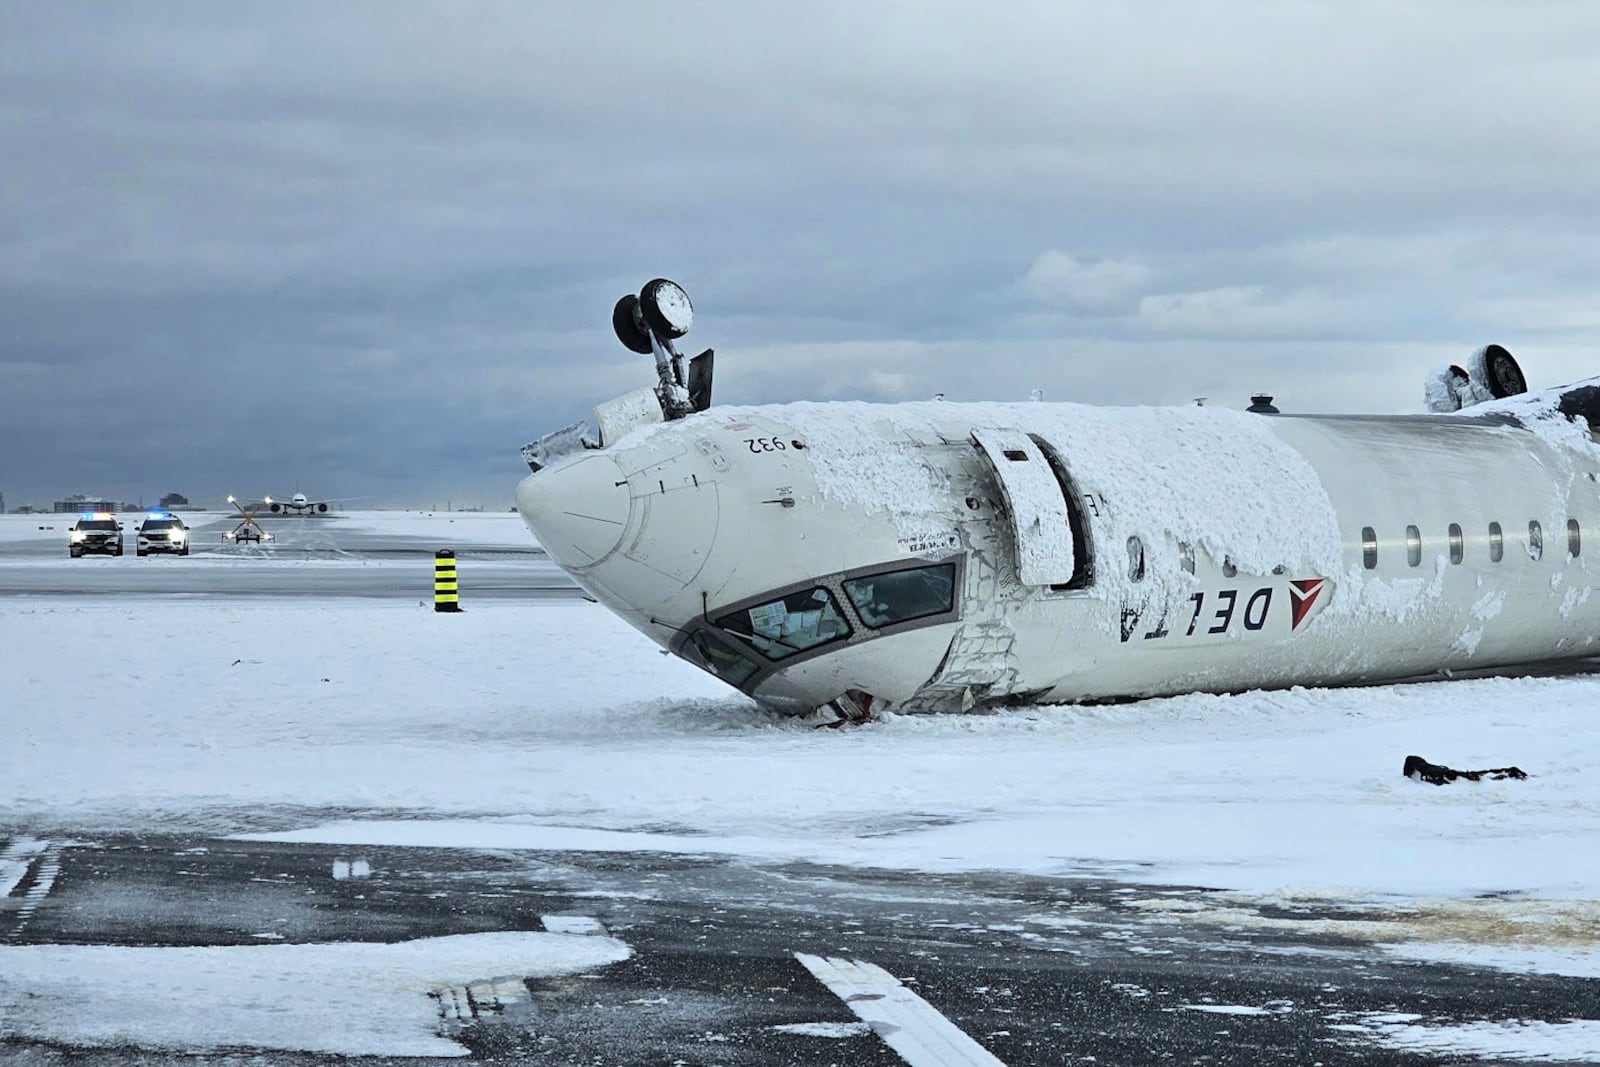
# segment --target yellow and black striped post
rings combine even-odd
[[[455,554],[447,548],[436,551],[434,585],[434,606],[436,612],[460,612]]]

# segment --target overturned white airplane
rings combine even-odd
[[[1600,420],[1600,380],[1528,395],[1512,355],[1497,345],[1434,377],[1426,391],[1432,415],[1261,415],[1208,407],[1107,408],[1055,403],[800,403],[710,410],[711,351],[686,364],[672,343],[689,329],[693,309],[681,288],[660,278],[618,304],[613,323],[626,346],[656,355],[658,384],[597,407],[598,435],[580,422],[523,448],[532,473],[517,488],[518,509],[547,552],[588,592],[652,639],[776,710],[804,714],[826,706],[851,719],[879,710],[945,711],[1023,702],[1068,702],[1394,679],[1600,653],[1600,609],[1583,535],[1600,529],[1600,454],[1590,424]]]

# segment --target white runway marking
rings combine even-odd
[[[605,935],[606,931],[603,925],[596,919],[586,916],[554,915],[543,915],[541,921],[547,931],[553,933],[561,933],[591,935]]]
[[[819,957],[796,952],[796,958],[912,1067],[1006,1067],[1003,1063],[881,967],[862,961]]]
[[[24,837],[13,840],[0,854],[0,898],[9,897],[25,876],[34,859],[48,848],[50,842],[31,838]]]
[[[503,1014],[511,1006],[531,1000],[526,982],[519,978],[510,977],[479,981],[462,986],[441,985],[431,990],[428,995],[437,1001],[441,1021],[447,1024],[459,1025],[470,1024],[489,1014]]]
[[[17,906],[17,920],[3,938],[9,942],[17,942],[35,912],[49,893],[60,870],[59,850],[51,847],[48,842],[29,839],[17,842],[0,858],[0,862],[11,861],[21,869],[13,874],[0,868],[0,882],[7,891],[0,896],[9,896],[26,873],[29,863],[19,857],[25,852],[31,858],[42,855],[35,870],[33,881]],[[12,858],[15,850],[18,858]]]
[[[363,858],[351,861],[342,859],[335,860],[332,865],[332,876],[335,880],[360,879],[369,877],[371,873],[370,862]]]
[[[46,853],[37,870],[35,879],[25,895],[18,916],[18,921],[13,930],[13,937],[19,936],[33,915],[50,891],[60,870],[59,854],[55,849]]]

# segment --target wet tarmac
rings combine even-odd
[[[1440,1025],[1498,1019],[1559,1021],[1592,1012],[1600,983],[1394,960],[1357,938],[1174,920],[1165,905],[1208,897],[1204,889],[1125,886],[1103,879],[923,875],[794,865],[766,866],[711,856],[371,848],[152,835],[48,842],[6,903],[31,901],[0,912],[0,961],[11,946],[50,944],[164,947],[371,942],[550,928],[578,917],[632,950],[626,961],[557,979],[513,979],[494,996],[432,993],[433,1024],[482,1061],[569,1064],[901,1064],[970,1060],[904,1060],[795,958],[802,953],[864,961],[882,968],[1003,1063],[1421,1064],[1448,1060],[1386,1049],[1361,1034],[1361,1021],[1411,1014]],[[258,1062],[242,1049],[164,1049],[125,1044],[95,1050],[13,1036],[0,1040],[0,1060],[9,1063],[383,1063],[383,1059],[277,1052]],[[0,1025],[9,997],[0,966]],[[48,869],[48,893],[28,894]],[[206,1005],[177,1005],[168,1010],[203,1012]]]

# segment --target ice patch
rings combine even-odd
[[[1183,1010],[1215,1014],[1242,1016],[1265,1016],[1290,1013],[1294,1010],[1293,1005],[1286,1002],[1275,1002],[1265,1006],[1224,1005],[1218,1004],[1185,1004],[1176,1006],[1179,1010]]]
[[[1585,1019],[1550,1022],[1533,1020],[1489,1021],[1460,1024],[1435,1024],[1419,1022],[1414,1015],[1370,1015],[1351,1023],[1334,1023],[1329,1029],[1363,1036],[1394,1050],[1538,1063],[1593,1063],[1600,1060],[1600,1021]]]
[[[841,1039],[862,1036],[871,1032],[871,1028],[864,1022],[823,1022],[782,1024],[771,1027],[776,1032],[801,1036]]]
[[[242,1047],[356,1056],[464,1056],[468,1050],[439,1033],[441,1014],[434,998],[441,990],[499,976],[542,977],[578,973],[628,958],[630,951],[622,942],[606,937],[520,932],[447,936],[390,944],[352,943],[182,947],[59,945],[0,946],[0,1017],[10,1035],[77,1046],[128,1046],[195,1051]]]

